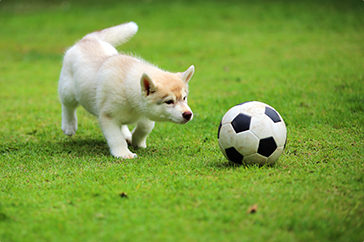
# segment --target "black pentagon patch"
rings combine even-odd
[[[239,153],[234,147],[232,147],[225,150],[225,151],[227,155],[229,160],[237,164],[242,164],[242,159],[243,161],[244,156]]]
[[[265,109],[265,114],[270,118],[271,118],[274,123],[281,122],[281,120],[277,112],[271,108],[267,107]]]
[[[241,113],[236,117],[235,117],[231,124],[236,133],[239,133],[244,131],[249,130],[250,127],[251,117],[247,115]]]
[[[273,137],[267,137],[269,138],[261,139],[260,141],[258,149],[258,153],[266,157],[269,157],[277,148],[276,142],[275,141]]]

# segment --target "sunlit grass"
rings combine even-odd
[[[364,31],[363,4],[359,1],[325,1],[321,2],[267,1],[250,2],[232,1],[136,1],[90,1],[86,3],[49,1],[29,3],[24,1],[10,2],[2,0],[0,6],[0,241],[260,241],[363,241],[364,211],[364,142],[363,127],[364,123],[363,48]],[[78,111],[79,129],[73,138],[65,137],[60,129],[61,111],[57,91],[57,83],[64,51],[86,33],[132,20],[139,24],[139,33],[119,50],[134,53],[166,70],[181,71],[193,63],[197,70],[190,84],[189,103],[195,114],[194,121],[184,126],[166,123],[158,123],[148,139],[148,148],[144,150],[132,150],[138,154],[138,159],[122,161],[111,156],[96,119],[80,107]],[[288,141],[285,152],[275,166],[231,166],[223,157],[217,145],[217,128],[221,118],[228,109],[236,104],[251,100],[258,100],[269,104],[277,109],[287,123]],[[258,209],[254,214],[248,211],[255,203]]]

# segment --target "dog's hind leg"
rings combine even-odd
[[[122,125],[121,130],[122,134],[124,138],[128,144],[131,144],[132,136],[132,135],[127,125]]]
[[[72,105],[66,105],[62,103],[62,129],[63,131],[66,135],[70,136],[74,135],[77,129],[77,120],[76,109],[78,105],[76,104]]]
[[[60,100],[62,104],[62,129],[65,134],[69,136],[74,135],[77,129],[77,120],[76,109],[79,104],[75,97],[73,82],[72,76],[66,68],[63,68],[61,74],[59,84],[59,92]]]
[[[140,120],[135,128],[132,133],[132,145],[135,147],[142,148],[146,148],[146,140],[148,135],[152,130],[154,128],[155,122],[145,118]]]

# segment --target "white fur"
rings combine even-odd
[[[62,129],[66,135],[74,135],[77,129],[76,107],[80,104],[88,111],[98,117],[100,125],[110,148],[111,154],[116,157],[127,158],[135,158],[135,154],[129,151],[127,143],[137,147],[145,148],[147,136],[153,128],[155,121],[170,121],[175,123],[184,124],[191,120],[193,116],[192,112],[187,103],[188,83],[194,72],[194,66],[189,67],[187,71],[180,73],[172,73],[164,71],[138,58],[118,53],[114,46],[125,42],[137,32],[138,26],[131,22],[88,34],[67,51],[64,58],[59,84],[59,93],[62,105]],[[126,124],[138,123],[136,127],[131,133]]]

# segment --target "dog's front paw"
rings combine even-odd
[[[137,158],[137,155],[136,154],[129,151],[121,152],[115,152],[111,151],[111,153],[114,157],[124,159],[130,159]]]
[[[118,157],[118,158],[125,159],[132,159],[137,158],[137,155],[135,153],[131,153],[129,154],[123,155]]]

